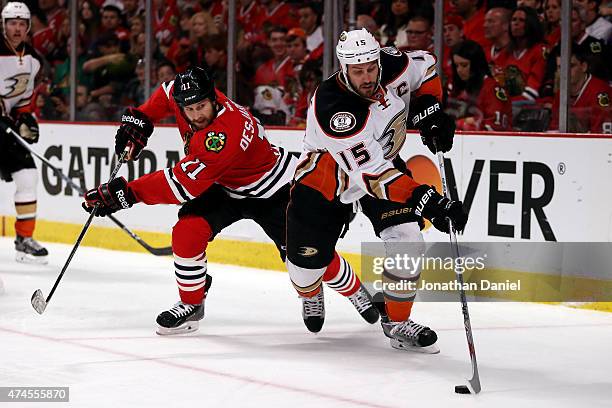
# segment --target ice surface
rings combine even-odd
[[[318,336],[307,332],[301,320],[300,303],[285,273],[211,264],[209,270],[215,278],[206,305],[207,315],[196,333],[179,337],[162,337],[155,335],[155,316],[178,300],[170,258],[81,247],[43,316],[37,315],[30,304],[30,295],[39,287],[47,295],[69,252],[69,245],[49,244],[50,264],[45,266],[16,264],[11,239],[0,237],[0,277],[5,291],[0,296],[0,386],[70,386],[70,403],[51,406],[92,407],[171,407],[188,406],[211,407],[453,407],[612,407],[612,348],[612,314],[536,304],[486,303],[470,304],[483,391],[479,396],[454,394],[454,385],[463,384],[471,371],[459,303],[422,303],[415,305],[413,317],[438,331],[441,353],[433,356],[391,350],[378,325],[371,326],[362,321],[347,300],[327,289],[326,294],[327,316],[323,331]]]

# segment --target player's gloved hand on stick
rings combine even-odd
[[[137,160],[153,131],[153,125],[149,118],[142,112],[134,108],[128,108],[122,115],[121,124],[116,134],[115,141],[115,151],[118,156],[128,147],[129,151],[124,160]]]
[[[436,145],[439,151],[446,152],[451,150],[456,126],[454,120],[447,114],[442,109],[441,103],[432,95],[423,95],[416,98],[411,107],[410,120],[413,126],[419,130],[423,144],[427,146],[432,153],[436,154]]]
[[[39,127],[38,123],[36,119],[32,113],[20,113],[17,117],[15,122],[15,126],[18,131],[17,133],[27,142],[31,144],[37,143],[39,139]]]
[[[434,187],[426,185],[421,185],[414,190],[411,197],[407,202],[411,207],[416,215],[421,216],[429,220],[435,228],[444,233],[449,233],[448,219],[450,219],[456,231],[463,231],[467,222],[468,216],[463,209],[461,201],[454,201],[442,196],[436,192]]]
[[[84,195],[85,201],[81,206],[89,213],[91,213],[96,204],[100,204],[95,216],[106,216],[122,209],[127,209],[137,202],[124,177],[114,179],[108,183],[102,184],[96,188],[87,191]]]

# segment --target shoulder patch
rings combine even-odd
[[[591,53],[596,54],[598,54],[602,52],[602,46],[601,42],[597,41],[594,41],[589,44]]]
[[[336,73],[322,83],[316,91],[314,99],[314,109],[316,120],[321,128],[328,136],[338,138],[350,137],[362,129],[365,125],[368,119],[370,102],[347,90],[344,86],[339,83],[339,73]]]
[[[494,91],[495,91],[495,95],[500,101],[504,102],[508,101],[508,98],[506,92],[504,88],[500,86],[495,86]]]
[[[609,105],[609,96],[607,92],[601,92],[597,94],[597,101],[600,107],[608,107]]]
[[[401,52],[395,47],[385,47],[381,49],[380,60],[382,72],[381,73],[381,83],[385,86],[394,81],[406,68],[409,63],[408,57],[405,53]]]
[[[206,138],[204,142],[206,150],[216,153],[220,152],[225,146],[226,138],[225,133],[221,132],[210,131],[206,133]]]

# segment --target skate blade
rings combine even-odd
[[[184,334],[192,332],[197,331],[199,327],[199,321],[191,321],[185,323],[182,325],[175,328],[167,328],[160,326],[158,326],[156,333],[162,336],[177,335]]]
[[[422,347],[409,345],[396,339],[390,339],[390,344],[392,348],[400,350],[405,351],[417,352],[427,354],[439,354],[440,350],[436,343],[429,346]]]
[[[48,264],[48,257],[46,256],[35,257],[35,256],[25,253],[21,252],[17,252],[16,255],[15,260],[18,262],[28,264],[33,264],[44,265]]]

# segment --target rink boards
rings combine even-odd
[[[612,174],[612,139],[606,136],[493,133],[457,135],[453,150],[447,156],[447,174],[453,194],[469,206],[470,220],[461,240],[483,242],[522,242],[526,241],[599,242],[612,241],[612,193],[608,187]],[[34,148],[81,185],[90,188],[107,179],[112,167],[115,126],[86,124],[41,124],[41,138]],[[42,240],[72,242],[87,216],[80,207],[81,198],[51,171],[37,162],[40,175],[37,237]],[[248,220],[232,225],[222,236],[228,241],[214,244],[219,248],[220,261],[282,270],[282,265],[271,248],[263,232]],[[183,156],[181,140],[175,127],[158,126],[141,160],[123,167],[119,174],[129,179],[175,164]],[[173,206],[138,206],[117,215],[130,228],[139,232],[151,245],[168,246],[171,228],[176,220],[177,207]],[[418,135],[409,134],[402,151],[417,181],[440,186],[436,158],[422,145]],[[136,249],[136,245],[107,220],[96,219],[85,243],[118,249]],[[358,254],[361,242],[377,240],[368,221],[359,214],[339,246],[345,251]],[[267,131],[271,142],[297,154],[301,149],[303,130],[273,128]],[[12,204],[13,184],[1,183],[0,188],[0,214],[4,214],[2,235],[12,235]],[[426,241],[441,241],[447,238],[428,226],[424,233]]]

